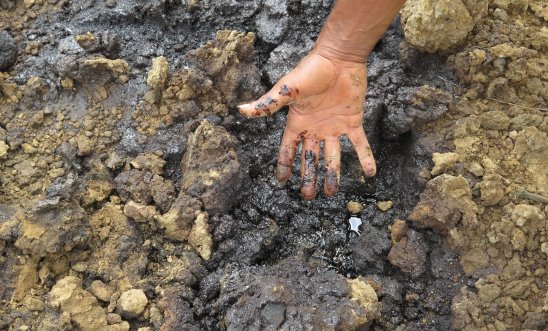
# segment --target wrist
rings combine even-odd
[[[342,50],[335,45],[331,45],[323,43],[318,42],[312,51],[314,53],[333,61],[337,61],[338,60],[346,62],[361,63],[361,64],[366,63],[369,53],[365,53],[353,52],[350,50]]]

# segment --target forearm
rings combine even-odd
[[[327,20],[317,40],[314,51],[321,55],[328,57],[334,57],[343,60],[355,62],[365,62],[369,54],[377,42],[381,37],[401,7],[405,2],[405,0],[337,0],[335,6]]]

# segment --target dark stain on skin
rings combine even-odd
[[[308,184],[313,184],[315,183],[317,178],[316,169],[317,158],[313,151],[308,150],[306,151],[305,152],[305,166],[303,177],[303,186],[306,186]]]
[[[294,89],[286,85],[282,85],[280,88],[279,94],[283,96],[294,97],[298,95],[299,93],[299,89],[297,88]]]
[[[331,196],[335,194],[337,192],[339,184],[338,178],[336,170],[332,169],[327,169],[326,176],[325,174],[324,192],[327,196]]]
[[[267,114],[268,115],[272,114],[271,113],[270,107],[274,104],[278,105],[276,104],[279,102],[275,99],[271,97],[267,97],[266,99],[258,103],[255,107],[256,112],[253,115],[260,114],[263,112]]]
[[[354,86],[359,86],[361,85],[360,78],[359,76],[354,74],[350,74],[350,76]]]
[[[305,130],[300,133],[299,134],[297,138],[297,146],[300,142],[304,137],[307,133],[309,131]]]

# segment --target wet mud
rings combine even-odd
[[[301,160],[298,156],[285,185],[276,180],[277,157],[287,111],[277,112],[268,117],[248,119],[238,114],[237,105],[254,99],[269,89],[283,71],[294,66],[320,29],[333,1],[129,1],[0,1],[0,63],[0,330],[182,330],[373,329],[377,330],[514,329],[542,329],[545,297],[546,206],[512,193],[516,187],[541,197],[545,193],[546,109],[545,45],[531,38],[523,46],[501,11],[527,23],[520,28],[534,34],[543,23],[536,1],[527,6],[492,4],[467,39],[449,54],[422,53],[404,39],[402,24],[397,18],[369,57],[365,127],[377,164],[377,176],[366,179],[349,139],[342,137],[340,181],[335,171],[325,172],[322,158],[306,151],[307,184],[325,183],[339,192],[328,198],[318,186],[316,200],[306,201],[300,195]],[[284,85],[278,94],[291,97],[299,93]],[[269,99],[256,110],[266,112],[277,100]],[[487,26],[495,32],[491,37],[482,32]],[[489,44],[489,53],[477,48]]]

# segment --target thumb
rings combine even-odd
[[[267,116],[276,112],[284,106],[293,102],[299,93],[299,89],[296,87],[284,82],[280,81],[267,93],[257,100],[247,104],[243,104],[238,106],[240,113],[245,116],[254,118],[259,117]]]

